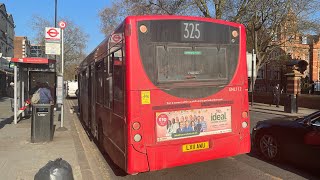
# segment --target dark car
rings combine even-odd
[[[264,121],[260,121],[253,129],[252,136],[254,145],[264,158],[272,161],[276,160],[283,159],[290,161],[299,165],[306,166],[313,168],[320,169],[320,111],[318,111],[304,117],[298,117],[294,118],[290,117],[282,118],[276,118]]]

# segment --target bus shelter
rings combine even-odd
[[[14,65],[14,96],[12,104],[12,108],[14,113],[14,123],[17,124],[18,120],[26,115],[26,111],[30,102],[29,98],[32,94],[29,93],[35,88],[36,88],[38,84],[42,83],[46,83],[49,85],[52,96],[55,100],[56,79],[56,75],[55,66],[56,61],[51,59],[43,58],[31,57],[26,58],[12,58],[10,63]]]

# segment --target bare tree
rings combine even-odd
[[[122,19],[129,15],[154,14],[167,14],[194,15],[227,20],[244,24],[247,31],[247,48],[250,52],[254,48],[257,55],[257,63],[256,72],[266,63],[270,63],[270,59],[276,59],[281,60],[279,65],[289,57],[285,54],[281,54],[276,58],[270,58],[274,53],[277,50],[284,44],[293,40],[298,34],[305,33],[319,33],[319,22],[318,17],[313,15],[320,10],[320,0],[231,0],[175,0],[171,1],[161,0],[145,0],[141,1],[135,0],[117,0],[110,6],[101,11],[100,14],[102,25],[102,30],[105,34],[109,34]],[[288,22],[294,23],[289,24]]]
[[[74,64],[78,64],[84,59],[85,55],[85,50],[88,39],[88,35],[78,26],[72,21],[66,18],[63,20],[67,22],[67,26],[64,31],[64,56],[65,64],[67,65]],[[45,27],[54,27],[54,25],[45,19],[39,16],[34,16],[33,19],[32,24],[32,28],[36,33],[36,35],[33,40],[36,43],[43,45],[45,44]],[[59,67],[61,63],[59,60],[57,63],[57,67]],[[54,56],[50,56],[51,59]],[[60,68],[58,68],[58,71],[60,71]]]
[[[110,35],[114,29],[118,26],[125,17],[131,15],[136,15],[157,14],[165,14],[169,15],[178,14],[182,15],[189,14],[186,12],[193,12],[189,9],[194,8],[194,2],[190,0],[169,0],[171,1],[163,0],[117,0],[113,1],[111,6],[107,7],[100,11],[99,15],[101,20],[101,31],[106,35]],[[199,15],[198,13],[193,15]]]
[[[320,0],[275,0],[271,1],[253,1],[247,5],[247,9],[251,9],[238,19],[242,23],[247,27],[247,48],[250,52],[254,48],[257,55],[256,73],[257,71],[266,64],[276,64],[280,65],[290,57],[283,51],[276,57],[271,58],[275,51],[279,51],[284,45],[292,42],[299,37],[298,36],[307,32],[315,27],[317,23],[313,20],[311,14],[318,8],[316,5]]]

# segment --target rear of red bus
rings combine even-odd
[[[243,25],[206,18],[174,16],[138,16],[125,19],[126,51],[127,62],[126,66],[127,110],[128,138],[126,171],[130,174],[141,172],[157,170],[242,154],[250,152],[250,133],[248,111],[248,86],[247,79],[245,29]]]

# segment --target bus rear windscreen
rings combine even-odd
[[[169,94],[179,97],[192,98],[206,97],[215,93],[227,86],[235,74],[239,59],[239,40],[240,28],[218,23],[199,21],[173,20],[149,20],[147,21],[139,21],[137,25],[139,51],[142,64],[146,74],[153,84]]]
[[[226,62],[226,49],[222,48],[218,49],[217,47],[213,46],[196,47],[180,46],[156,46],[156,56],[158,75],[158,83],[167,82],[192,80],[199,81],[222,80],[227,80],[227,74],[228,70]]]

